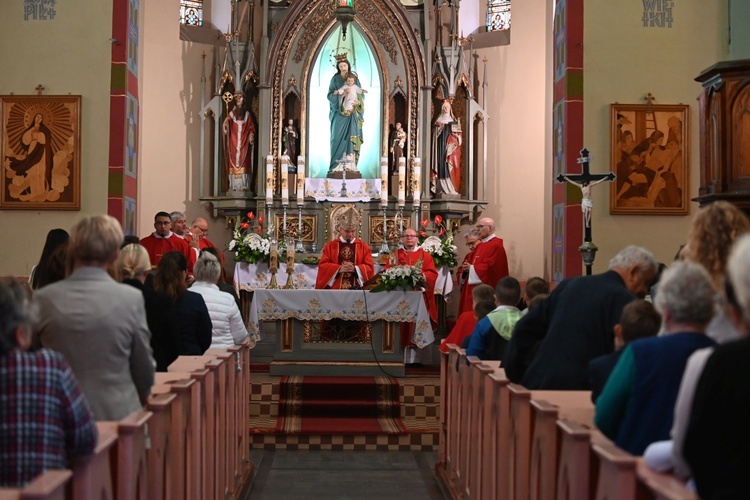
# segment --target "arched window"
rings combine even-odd
[[[185,25],[196,26],[202,26],[203,22],[203,0],[180,0],[180,23]]]
[[[487,22],[486,20],[487,31],[500,31],[510,29],[511,23],[511,0],[487,0]]]

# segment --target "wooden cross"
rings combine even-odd
[[[37,95],[40,95],[40,97],[45,89],[45,87],[41,84],[39,84],[35,89],[37,93]]]
[[[591,211],[593,206],[591,196],[591,186],[607,181],[611,182],[615,180],[615,175],[612,171],[606,174],[594,174],[590,173],[589,166],[590,159],[588,150],[585,148],[580,151],[581,156],[576,161],[582,165],[582,174],[559,174],[556,178],[558,182],[568,182],[580,188],[582,192],[582,200],[581,204],[584,221],[584,247],[587,243],[591,244],[592,240],[591,233]],[[591,275],[591,263],[586,263],[587,275]]]

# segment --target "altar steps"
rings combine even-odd
[[[252,449],[319,450],[377,451],[436,451],[438,447],[438,437],[440,394],[440,378],[435,375],[418,375],[399,378],[399,395],[401,418],[407,432],[396,434],[373,434],[369,435],[345,434],[286,434],[276,431],[280,390],[280,378],[257,372],[255,367],[251,377],[250,400],[250,443]]]

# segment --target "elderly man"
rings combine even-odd
[[[350,289],[359,287],[374,275],[374,264],[369,245],[355,237],[357,224],[354,215],[350,210],[339,219],[338,224],[339,238],[328,242],[323,249],[316,281],[316,289]]]
[[[467,294],[471,292],[474,286],[481,284],[486,284],[495,288],[500,280],[509,275],[508,260],[503,244],[503,240],[495,235],[495,221],[490,218],[481,218],[476,226],[480,243],[475,247],[473,261],[466,266],[468,270],[468,286]],[[462,304],[466,311],[470,305],[465,300]]]
[[[108,214],[83,218],[72,229],[68,251],[73,263],[73,272],[68,278],[39,290],[34,298],[39,307],[40,319],[33,331],[43,346],[60,352],[70,365],[79,382],[96,420],[120,420],[130,413],[141,409],[149,394],[153,383],[155,366],[150,345],[150,333],[147,323],[143,296],[138,289],[113,280],[106,270],[115,262],[123,235],[119,222]]]
[[[151,264],[154,269],[157,266],[163,255],[171,251],[177,251],[183,254],[187,260],[188,264],[188,273],[192,275],[193,266],[195,262],[195,257],[186,241],[171,231],[171,217],[169,213],[161,211],[154,216],[154,232],[148,236],[140,240],[140,244],[145,247],[148,252]]]
[[[531,389],[558,390],[586,390],[591,389],[586,367],[591,359],[613,352],[614,348],[613,327],[619,322],[624,306],[636,298],[644,297],[656,274],[657,264],[651,252],[641,247],[629,246],[617,254],[609,263],[609,270],[603,274],[570,278],[561,282],[552,293],[549,298],[533,309],[518,322],[504,356],[503,365],[510,380]]]
[[[416,230],[409,228],[403,231],[401,239],[402,245],[396,252],[396,260],[398,265],[415,266],[421,259],[422,263],[422,270],[427,285],[423,293],[432,323],[437,324],[437,311],[434,294],[434,289],[438,274],[435,264],[430,254],[417,246],[418,238]],[[411,339],[413,331],[413,324],[402,324],[401,331],[401,344],[404,349],[404,362],[411,365],[419,363],[419,351]]]
[[[216,247],[207,237],[209,230],[207,219],[199,217],[192,222],[191,227],[191,231],[197,241],[198,248],[202,250],[209,247]]]

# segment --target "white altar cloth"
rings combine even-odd
[[[368,202],[372,199],[379,199],[381,183],[379,179],[346,179],[346,196],[342,196],[342,190],[343,180],[330,178],[305,178],[305,194],[314,198],[318,202],[326,200],[336,202],[353,202],[357,201]]]
[[[266,288],[271,278],[268,263],[247,264],[239,262],[235,266],[233,281],[237,292],[241,290],[252,291]],[[293,279],[298,289],[315,289],[316,278],[318,270],[318,265],[295,264]],[[448,266],[439,266],[438,271],[438,277],[435,288],[435,295],[441,295],[447,299],[454,287],[452,274]],[[277,279],[279,286],[284,286],[287,280],[286,263],[280,263]],[[384,268],[376,263],[375,271],[380,272]]]
[[[413,291],[408,292],[398,291],[372,293],[368,291],[330,290],[293,290],[277,289],[273,290],[257,289],[250,307],[248,322],[248,332],[256,341],[260,339],[261,320],[282,320],[291,318],[315,321],[337,319],[372,322],[379,320],[390,322],[406,322],[415,323],[412,340],[420,349],[434,343],[434,334],[430,323],[429,314],[421,292]]]

